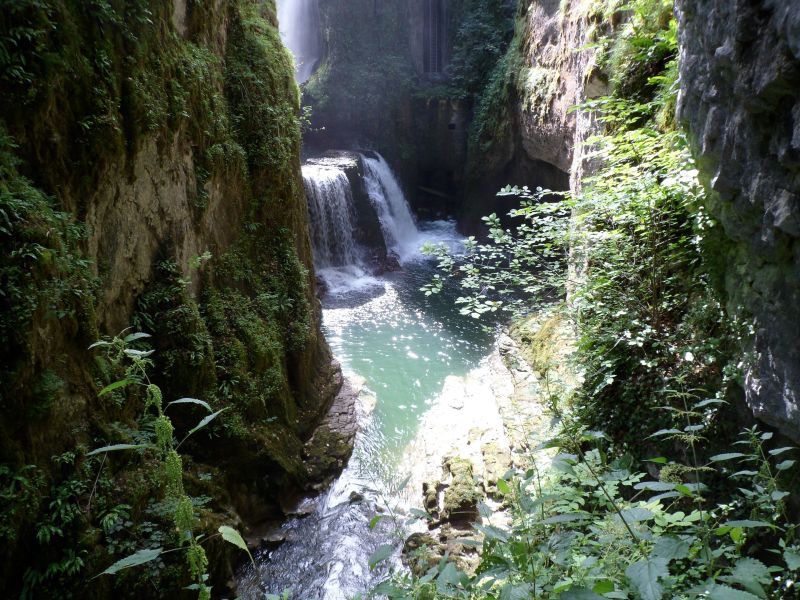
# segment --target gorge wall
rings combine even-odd
[[[0,42],[7,55],[0,67],[0,182],[1,306],[0,477],[4,494],[0,586],[11,595],[21,590],[20,561],[35,555],[24,581],[30,595],[43,598],[54,585],[64,594],[107,566],[114,542],[98,525],[103,506],[126,505],[139,521],[159,521],[147,500],[158,497],[159,482],[147,477],[148,464],[113,456],[105,470],[74,450],[134,440],[143,399],[123,390],[98,398],[97,390],[124,375],[89,346],[102,335],[113,335],[129,326],[153,335],[152,380],[163,388],[167,401],[188,395],[208,401],[216,410],[227,409],[202,437],[181,447],[190,456],[191,494],[216,499],[202,510],[209,525],[219,520],[256,522],[276,512],[279,492],[304,486],[307,474],[302,459],[303,445],[342,383],[321,331],[300,167],[299,100],[290,58],[279,40],[274,3],[251,0],[139,2],[19,2],[5,10],[0,23]],[[55,525],[65,541],[46,544],[35,541],[50,515],[52,497],[81,508]],[[106,577],[79,597],[103,597],[113,586],[135,595],[139,583]],[[78,570],[43,574],[46,564],[67,564],[66,548],[80,558]],[[194,426],[203,414],[189,410],[173,417],[179,435]],[[214,577],[226,582],[231,567],[218,551]],[[117,484],[108,483],[108,468],[115,472]],[[122,531],[122,538],[144,534]]]
[[[745,397],[755,416],[800,441],[800,267],[800,153],[800,106],[797,92],[800,81],[800,11],[792,2],[767,0],[747,5],[706,0],[678,2],[680,86],[678,113],[698,161],[699,171],[708,191],[707,209],[721,224],[719,270],[723,277],[730,312],[753,324],[753,334],[743,350],[753,350],[744,384]],[[625,29],[631,13],[615,11],[611,2],[537,0],[521,4],[515,36],[496,80],[498,91],[482,113],[479,107],[470,154],[471,161],[466,210],[480,211],[483,199],[491,190],[480,185],[526,165],[521,174],[544,163],[570,175],[570,189],[577,190],[587,166],[581,144],[596,128],[592,112],[569,110],[573,106],[619,89],[626,96],[647,81],[647,72],[627,71],[620,50],[630,32]]]
[[[800,27],[800,6],[790,0],[767,0],[745,3],[702,0],[678,2],[681,56],[681,92],[678,112],[687,129],[708,191],[708,208],[721,224],[726,247],[725,284],[731,309],[753,323],[752,356],[747,372],[746,398],[755,415],[800,442],[800,237]]]

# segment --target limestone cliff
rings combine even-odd
[[[756,415],[800,442],[800,247],[800,6],[791,0],[764,0],[746,3],[734,3],[715,0],[678,1],[680,26],[681,70],[680,117],[688,129],[709,194],[709,209],[724,227],[726,287],[730,306],[755,325],[752,346],[755,353],[747,371],[746,399]]]
[[[129,326],[153,334],[154,364],[151,376],[171,398],[194,395],[225,411],[206,436],[181,448],[194,456],[194,473],[215,472],[214,494],[247,521],[255,521],[271,513],[269,498],[284,488],[304,484],[303,445],[341,383],[320,329],[300,167],[299,101],[290,58],[279,40],[274,3],[254,0],[83,2],[25,0],[5,9],[1,18],[0,169],[1,319],[0,484],[16,493],[2,501],[4,545],[0,587],[11,593],[21,588],[20,565],[28,567],[25,584],[34,597],[45,597],[47,587],[69,579],[66,574],[42,575],[42,566],[63,561],[58,548],[75,542],[39,546],[34,536],[48,517],[49,494],[63,494],[64,481],[81,481],[82,455],[53,463],[50,458],[109,442],[129,442],[141,406],[121,392],[98,399],[97,391],[118,376],[88,345],[102,335],[112,335]],[[76,486],[66,499],[87,511],[59,526],[65,539],[80,538],[82,582],[108,557],[85,498]],[[148,509],[125,495],[157,494],[158,482],[141,483],[131,474],[109,494],[108,502],[129,503],[137,514]],[[85,477],[97,477],[89,506],[105,491],[95,465]],[[197,422],[197,413],[175,418],[181,433]],[[194,494],[210,489],[202,475]],[[91,595],[105,593],[99,584]]]

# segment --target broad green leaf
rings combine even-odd
[[[161,547],[156,549],[143,549],[116,562],[101,573],[101,575],[106,574],[112,575],[124,569],[141,565],[156,559],[161,555],[163,551]]]
[[[582,587],[580,588],[573,588],[562,593],[557,597],[561,600],[604,600],[604,597],[595,592],[597,590],[591,590]],[[607,591],[613,591],[613,586]],[[530,596],[525,596],[524,598],[528,598]]]
[[[726,531],[731,528],[749,528],[772,527],[770,523],[762,521],[750,520],[733,520],[725,523],[721,525],[719,529],[726,529]]]
[[[645,459],[645,462],[652,462],[658,464],[667,464],[668,462],[667,458],[663,457],[655,457],[653,458]]]
[[[783,447],[775,449],[769,451],[770,456],[776,456],[784,453],[789,451],[796,450],[796,448],[794,447]]]
[[[784,559],[790,571],[800,570],[800,551],[795,550],[791,549],[787,549],[784,553]]]
[[[211,413],[212,409],[208,403],[204,401],[198,399],[190,398],[183,398],[170,402],[166,405],[165,410],[173,405],[180,404],[193,404],[201,406],[207,409],[208,412]]]
[[[98,394],[98,398],[113,391],[133,383],[133,381],[127,379],[123,379],[110,384],[102,389]]]
[[[730,460],[737,458],[741,458],[747,456],[747,454],[735,452],[730,453],[725,453],[712,456],[708,459],[712,462],[718,462]]]
[[[737,590],[725,585],[716,584],[709,590],[710,594],[706,597],[710,600],[759,600],[758,596],[756,596],[748,592]]]
[[[763,589],[761,584],[769,584],[771,577],[768,568],[761,562],[753,558],[745,557],[738,560],[734,566],[730,578],[724,578],[725,581],[734,582],[739,584],[749,592],[763,599],[767,597]]]
[[[786,460],[776,465],[776,469],[780,471],[782,471],[790,469],[797,462],[794,460]]]
[[[379,564],[391,556],[395,550],[395,546],[390,544],[384,544],[377,548],[368,559],[368,563],[371,570],[375,568]]]
[[[613,581],[607,580],[598,581],[593,587],[592,591],[599,594],[604,594],[609,593],[614,591],[615,587]]]
[[[511,488],[509,484],[503,479],[497,479],[497,488],[503,495],[507,495],[511,494]]]
[[[572,513],[561,514],[546,518],[541,523],[548,524],[555,524],[578,521],[587,520],[591,516],[587,513],[580,513],[576,512]]]
[[[384,516],[379,514],[380,515],[376,515],[370,520],[369,525],[369,529],[372,530],[376,527],[379,522]]]
[[[623,519],[628,522],[639,522],[648,520],[654,517],[654,513],[648,509],[641,507],[631,507],[621,511]],[[619,516],[614,515],[618,520]]]
[[[124,351],[125,354],[134,358],[146,358],[150,356],[156,352],[154,350],[144,351],[126,348]]]
[[[677,429],[661,429],[652,434],[648,436],[648,438],[657,437],[668,435],[682,434],[683,432]]]
[[[671,491],[676,489],[676,484],[672,483],[662,482],[657,482],[654,481],[650,482],[641,482],[634,485],[634,489],[641,490],[657,491],[661,492],[666,491]]]
[[[509,533],[495,526],[486,526],[478,524],[474,524],[473,527],[478,531],[484,534],[487,539],[497,541],[504,543],[509,541],[510,537]]]
[[[86,454],[86,456],[92,456],[104,453],[116,451],[127,450],[132,450],[146,448],[151,446],[147,444],[115,444],[98,448]]]
[[[101,340],[94,343],[89,346],[88,349],[93,349],[97,347],[111,346],[111,342]]]
[[[656,539],[651,554],[651,558],[658,558],[666,560],[667,562],[678,559],[678,560],[686,558],[689,554],[690,546],[689,542],[678,538],[667,536],[663,536]]]
[[[755,471],[749,470],[741,470],[743,471],[739,471],[732,474],[732,477],[752,477],[759,474]]]
[[[224,540],[245,551],[250,559],[253,566],[255,566],[255,562],[248,548],[246,543],[239,532],[231,526],[221,525],[218,530]]]
[[[710,405],[714,405],[727,404],[727,402],[723,400],[719,399],[708,399],[697,403],[692,408],[697,409],[703,408]]]
[[[379,596],[386,596],[390,598],[405,597],[407,591],[400,587],[399,587],[390,580],[386,580],[377,585],[372,591],[373,594]]]
[[[500,590],[500,600],[528,600],[531,596],[531,586],[526,583],[506,583]]]
[[[663,589],[658,580],[669,575],[666,559],[656,558],[655,559],[643,560],[638,561],[632,564],[626,569],[625,574],[639,593],[643,600],[661,600],[663,593]]]
[[[451,562],[447,562],[438,577],[436,584],[438,593],[446,594],[452,591],[451,588],[460,586],[466,584],[468,580],[467,576],[461,571]]]

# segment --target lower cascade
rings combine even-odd
[[[376,158],[364,157],[365,171],[365,183],[369,197],[378,214],[387,247],[397,255],[401,263],[409,258],[418,254],[419,248],[419,232],[407,201],[397,180],[384,158],[376,152]]]

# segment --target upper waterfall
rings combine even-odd
[[[284,43],[291,51],[295,57],[297,82],[302,84],[308,80],[314,72],[322,56],[322,47],[320,35],[318,0],[278,0],[277,5],[280,34]]]

